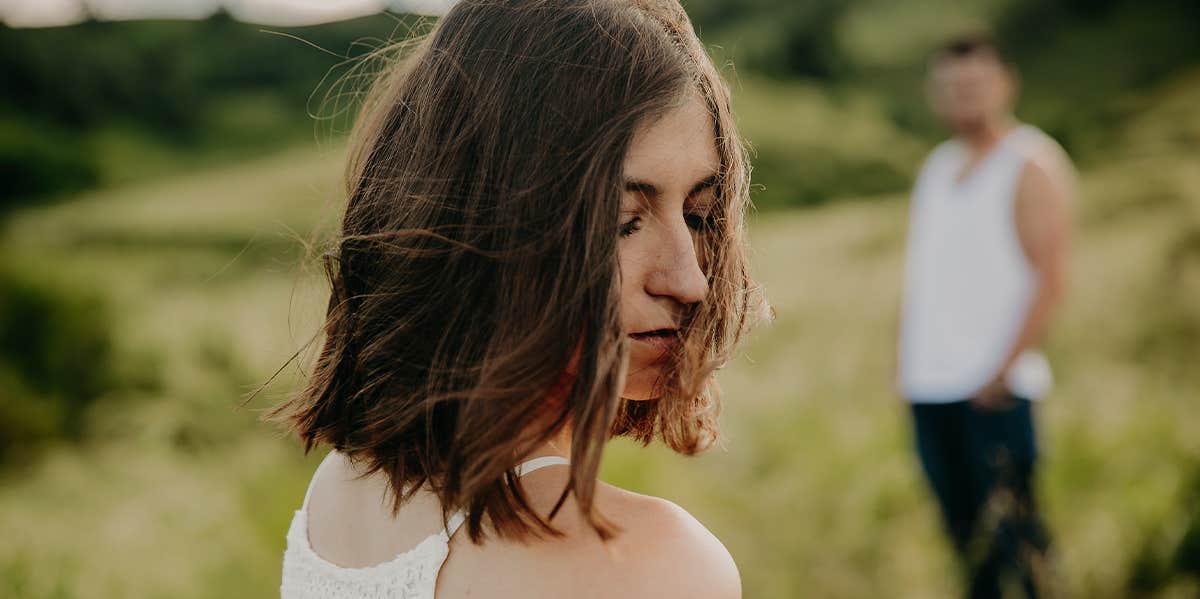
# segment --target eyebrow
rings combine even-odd
[[[658,187],[651,183],[638,180],[631,179],[626,181],[624,186],[625,190],[645,195],[649,197],[657,197],[660,193]],[[687,194],[686,198],[690,199],[709,188],[716,186],[718,179],[717,174],[712,174],[694,184]]]

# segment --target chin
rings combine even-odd
[[[949,126],[958,133],[970,133],[976,131],[984,124],[985,120],[982,116],[977,113],[967,113],[955,115],[948,119]]]
[[[646,401],[658,399],[662,394],[662,389],[660,383],[662,372],[660,367],[650,366],[627,374],[625,384],[621,394],[622,398],[629,401]]]

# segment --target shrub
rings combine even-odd
[[[0,122],[0,199],[0,214],[12,208],[16,203],[35,196],[43,196],[79,190],[96,182],[98,177],[97,168],[78,138],[59,134],[48,128],[10,120]]]
[[[82,437],[84,414],[89,405],[114,387],[113,349],[104,306],[97,296],[53,284],[13,269],[0,267],[0,461],[4,461],[15,452],[35,447],[43,442],[58,438],[72,440]]]

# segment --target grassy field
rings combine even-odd
[[[294,150],[261,160],[102,191],[13,215],[5,224],[0,249],[31,276],[101,294],[109,310],[95,314],[113,326],[118,360],[153,373],[154,384],[114,392],[91,405],[84,441],[52,447],[35,460],[0,474],[0,597],[257,597],[275,594],[286,527],[319,456],[303,458],[298,444],[256,420],[259,411],[281,396],[298,377],[294,369],[246,409],[239,402],[314,333],[324,300],[306,240],[319,239],[337,218],[342,155],[334,148]],[[805,210],[755,215],[751,235],[755,268],[778,314],[774,323],[758,331],[721,378],[726,394],[723,447],[692,460],[618,441],[606,455],[605,480],[676,501],[703,520],[728,545],[742,571],[747,597],[943,597],[955,594],[956,575],[912,454],[906,408],[890,390],[890,375],[907,204],[901,196],[875,196]],[[1061,384],[1041,410],[1042,496],[1056,538],[1061,585],[1070,596],[1119,597],[1179,543],[1200,477],[1200,377],[1195,370],[1200,328],[1200,128],[1190,107],[1200,91],[1200,75],[1164,93],[1165,100],[1129,131],[1126,160],[1098,165],[1084,173],[1069,301],[1048,345]],[[1195,598],[1200,586],[1194,579],[1164,580],[1149,596]]]

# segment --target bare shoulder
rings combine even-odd
[[[1060,262],[1069,238],[1074,209],[1076,184],[1074,169],[1065,153],[1053,139],[1041,133],[1027,146],[1026,159],[1018,181],[1014,205],[1014,219],[1021,246],[1028,260],[1039,270],[1045,270]]]
[[[1047,212],[1057,212],[1067,210],[1072,206],[1075,193],[1075,182],[1073,171],[1064,171],[1042,160],[1031,159],[1024,164],[1017,186],[1016,198],[1018,218],[1022,212],[1031,218]]]
[[[636,494],[610,486],[605,491],[612,496],[608,502],[625,504],[619,522],[624,530],[616,543],[627,553],[629,562],[638,566],[633,570],[640,574],[640,588],[635,596],[654,597],[694,597],[720,599],[741,597],[740,575],[732,557],[726,548],[702,523],[681,507],[665,499]]]
[[[1022,176],[1022,186],[1036,194],[1049,193],[1059,196],[1065,201],[1070,201],[1075,194],[1077,175],[1075,168],[1068,154],[1056,140],[1039,131],[1028,147],[1026,164]]]
[[[556,596],[589,599],[620,597],[635,599],[663,598],[736,599],[741,597],[739,573],[727,549],[701,523],[682,508],[670,502],[601,484],[596,491],[596,507],[620,529],[615,537],[603,542],[581,515],[573,499],[568,499],[552,522],[563,536],[522,542],[492,540],[476,546],[461,536],[456,537],[439,582],[439,598]],[[565,481],[565,473],[539,473],[530,474],[527,488],[533,507],[544,514],[549,509]]]

